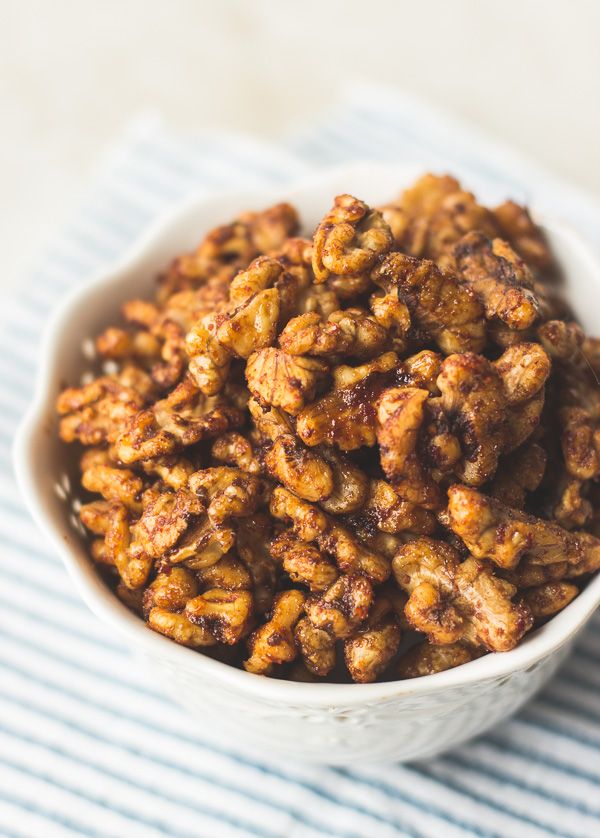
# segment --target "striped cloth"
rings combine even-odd
[[[122,642],[83,606],[62,566],[31,523],[17,494],[10,463],[11,437],[28,401],[36,365],[37,341],[50,307],[75,283],[114,260],[160,212],[192,191],[208,192],[232,183],[283,182],[314,166],[359,157],[422,162],[425,167],[458,172],[472,184],[484,182],[551,206],[598,240],[597,204],[590,198],[419,104],[384,91],[363,88],[346,98],[315,127],[278,150],[241,138],[211,137],[201,142],[183,144],[150,119],[134,125],[105,163],[86,202],[12,307],[0,335],[0,544],[0,835],[31,838],[61,836],[220,838],[250,836],[265,838],[390,838],[394,836],[589,836],[600,836],[600,620],[596,616],[558,677],[522,712],[487,735],[439,759],[409,766],[322,768],[279,761],[266,754],[227,750],[164,697],[158,685],[136,667]]]

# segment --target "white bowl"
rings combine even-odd
[[[369,684],[310,684],[276,680],[250,674],[183,647],[150,630],[117,599],[97,574],[85,540],[73,526],[70,509],[56,490],[74,457],[58,438],[54,401],[65,382],[76,383],[87,364],[79,345],[117,319],[120,303],[131,297],[151,294],[155,275],[176,254],[194,247],[205,231],[245,210],[288,199],[298,207],[307,230],[311,230],[338,192],[351,192],[375,205],[389,199],[421,173],[413,167],[394,167],[362,164],[321,173],[292,186],[249,190],[190,202],[156,224],[117,266],[87,282],[62,304],[47,328],[35,398],[15,440],[14,457],[19,484],[33,517],[57,549],[88,606],[101,619],[120,632],[133,649],[149,663],[160,683],[205,726],[233,741],[264,751],[327,764],[353,764],[357,761],[403,761],[432,756],[486,730],[515,711],[549,679],[600,602],[600,575],[596,576],[569,606],[510,652],[491,654],[452,670],[412,680]],[[568,280],[568,295],[582,323],[592,334],[600,312],[600,267],[584,243],[562,223],[547,221],[542,225]],[[481,194],[483,201],[504,197]]]

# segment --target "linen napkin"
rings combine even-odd
[[[157,119],[138,120],[116,144],[68,229],[56,241],[4,318],[0,347],[0,836],[29,838],[62,836],[221,838],[249,836],[264,838],[370,838],[459,836],[596,838],[600,831],[600,618],[596,614],[573,654],[550,685],[516,717],[486,735],[442,757],[413,765],[312,767],[224,746],[176,707],[134,662],[123,642],[82,605],[65,570],[28,517],[16,488],[10,461],[11,438],[30,397],[38,356],[38,339],[49,311],[69,289],[116,259],[158,214],[192,192],[211,192],[233,184],[285,182],[314,167],[356,158],[419,162],[426,169],[457,172],[471,188],[486,187],[548,209],[572,222],[600,245],[599,202],[446,115],[395,91],[357,85],[310,129],[274,148],[248,138],[215,135],[193,142],[173,137]]]

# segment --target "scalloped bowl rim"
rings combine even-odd
[[[192,213],[213,206],[236,204],[240,212],[253,204],[285,200],[294,201],[294,195],[341,182],[350,182],[376,174],[400,185],[421,172],[423,167],[412,165],[392,166],[369,163],[359,163],[325,170],[302,178],[294,183],[227,191],[211,196],[193,197],[159,217],[113,266],[101,271],[69,294],[53,313],[46,327],[41,346],[41,364],[38,372],[33,400],[17,431],[13,449],[14,464],[19,486],[31,515],[58,551],[81,596],[91,611],[125,637],[134,650],[149,658],[168,660],[177,668],[194,669],[206,678],[208,688],[212,679],[255,698],[284,701],[311,706],[351,705],[438,692],[479,682],[483,684],[529,667],[556,651],[579,632],[600,604],[600,574],[596,574],[573,602],[543,626],[530,634],[513,651],[493,653],[453,669],[415,679],[364,684],[314,684],[272,679],[252,674],[182,646],[150,630],[141,619],[129,611],[101,580],[90,559],[79,557],[69,545],[68,536],[60,522],[52,517],[45,507],[35,474],[34,449],[49,407],[54,405],[55,395],[50,386],[62,333],[93,291],[102,286],[118,285],[121,277],[135,270],[135,266],[157,241],[164,238]],[[600,287],[600,265],[592,251],[566,223],[544,219],[543,226],[551,237],[559,235],[578,256]],[[47,444],[59,444],[58,438]]]

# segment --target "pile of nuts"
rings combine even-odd
[[[288,203],[245,214],[209,233],[194,252],[177,257],[160,279],[155,299],[125,302],[122,325],[107,328],[95,341],[100,374],[58,396],[61,440],[82,444],[81,485],[90,496],[79,511],[90,536],[90,553],[119,597],[155,631],[253,673],[306,681],[410,678],[452,668],[490,651],[511,650],[531,628],[566,606],[600,564],[596,494],[600,469],[600,342],[585,337],[557,293],[560,280],[543,236],[525,209],[510,201],[490,211],[452,177],[427,175],[391,204],[374,209],[348,194],[338,196],[310,239],[300,238],[297,213]]]

